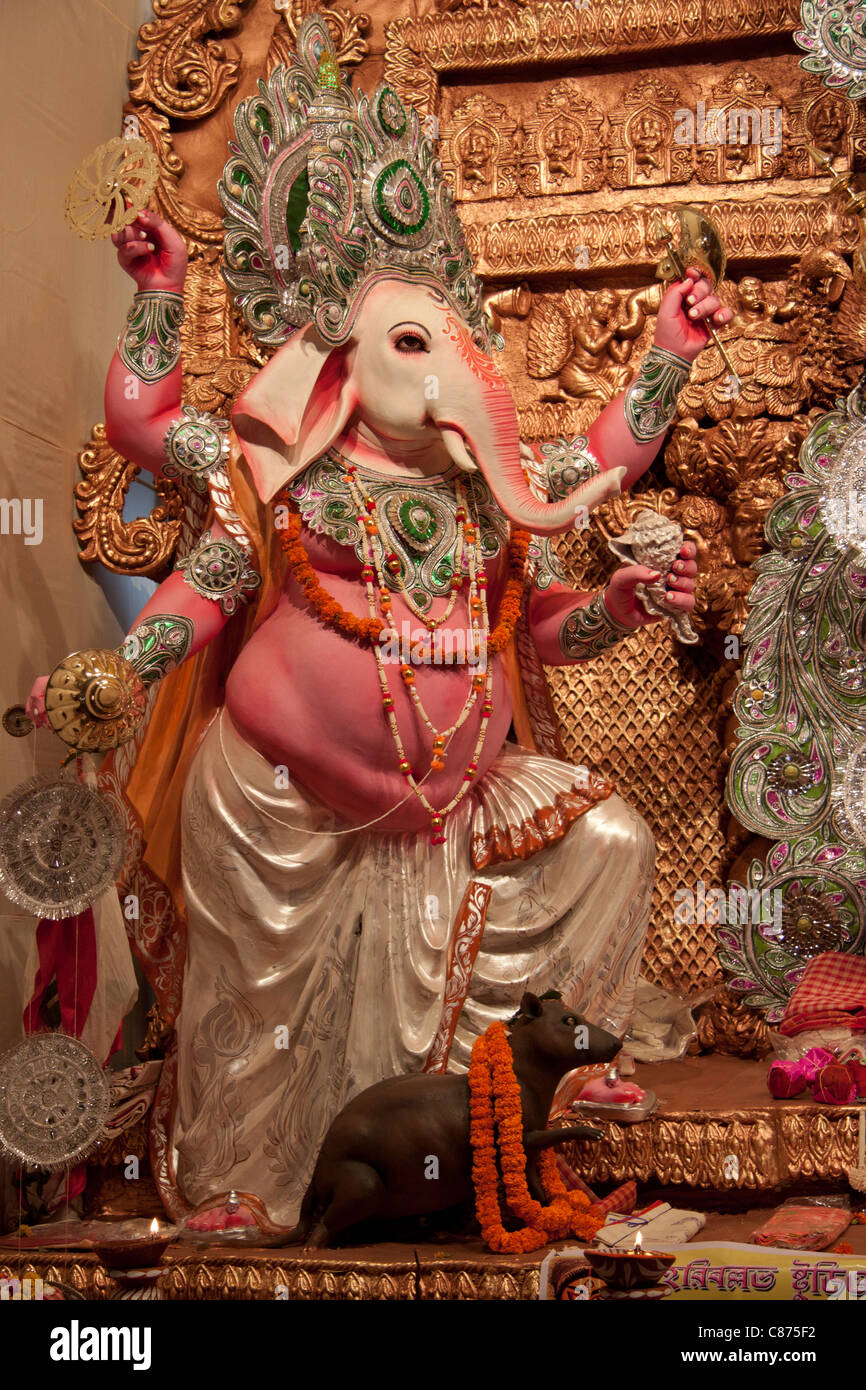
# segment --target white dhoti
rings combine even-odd
[[[574,790],[576,768],[508,744],[483,780],[445,822],[446,843],[434,848],[425,833],[339,832],[346,827],[299,788],[276,789],[273,765],[245,742],[224,710],[210,726],[197,752],[185,788],[182,825],[183,879],[188,919],[188,956],[178,1034],[178,1083],[172,1143],[178,1186],[193,1205],[231,1188],[257,1194],[277,1223],[294,1222],[327,1126],[350,1097],[380,1079],[423,1068],[442,1019],[451,929],[471,879],[491,887],[482,941],[450,1049],[449,1070],[466,1070],[475,1036],[516,1008],[524,991],[556,989],[592,1022],[622,1035],[632,1007],[648,921],[653,881],[654,843],[646,823],[615,794],[599,802],[530,858],[475,868],[471,840],[502,826],[518,827]]]

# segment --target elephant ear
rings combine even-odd
[[[347,371],[348,345],[335,348],[324,343],[309,324],[278,350],[268,364],[256,374],[235,405],[231,420],[246,458],[260,499],[267,503],[283,487],[290,483],[307,465],[323,455],[341,435],[358,402]]]

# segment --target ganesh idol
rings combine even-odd
[[[168,1210],[219,1220],[229,1193],[247,1194],[276,1226],[292,1224],[327,1125],[351,1096],[379,1079],[425,1069],[465,1069],[476,1036],[517,1006],[524,991],[556,991],[597,1025],[622,1036],[632,1008],[652,897],[654,846],[648,827],[602,778],[557,756],[555,740],[526,749],[509,740],[515,695],[537,704],[545,693],[543,666],[591,661],[652,621],[634,590],[662,580],[672,611],[694,607],[695,549],[686,543],[666,576],[636,564],[616,569],[602,593],[576,592],[558,569],[548,543],[645,473],[674,414],[677,393],[715,326],[731,320],[697,269],[664,293],[653,343],[628,389],[606,407],[584,437],[531,449],[521,444],[514,399],[491,354],[498,344],[440,165],[415,113],[385,84],[368,100],[341,76],[326,24],[315,15],[301,26],[296,54],[239,106],[220,192],[225,211],[224,275],[263,361],[224,420],[183,403],[180,343],[186,252],[179,234],[149,211],[113,239],[137,290],[106,384],[106,423],[111,446],[143,469],[178,480],[195,523],[180,561],[140,613],[115,659],[149,693],[149,715],[126,786],[151,891],[129,933],[167,1023],[177,1023],[156,1106],[164,1136],[155,1171]],[[39,679],[27,708],[43,721],[46,678]]]

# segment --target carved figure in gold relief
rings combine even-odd
[[[829,95],[820,101],[813,107],[808,128],[815,146],[832,157],[842,153],[849,122],[849,118],[846,109],[848,103],[834,95]]]
[[[618,107],[608,110],[609,132],[607,158],[607,175],[609,184],[613,189],[669,183],[687,183],[692,176],[692,147],[676,139],[677,114],[684,109],[679,91],[655,74],[647,73],[625,93]]]
[[[470,126],[462,136],[458,146],[461,170],[464,186],[472,186],[476,189],[492,183],[491,160],[494,149],[494,139],[485,127],[477,123]]]
[[[442,119],[440,158],[458,199],[467,201],[511,196],[516,190],[514,160],[511,151],[515,123],[514,118],[502,104],[494,101],[482,92],[476,92],[459,104],[448,118]]]
[[[544,132],[543,147],[547,160],[548,171],[554,180],[559,176],[560,181],[563,177],[571,179],[575,177],[579,142],[575,131],[567,119],[563,116],[552,121]]]
[[[644,112],[629,127],[628,135],[634,152],[634,162],[638,173],[648,178],[652,172],[662,168],[660,152],[663,148],[665,141],[665,130],[659,117],[654,112]]]
[[[560,300],[541,299],[534,305],[527,351],[527,371],[532,378],[545,378],[558,373],[558,393],[545,395],[544,400],[594,397],[610,401],[628,382],[632,373],[628,365],[634,343],[643,333],[649,315],[657,310],[662,292],[660,286],[654,285],[625,294],[607,286],[590,294],[576,291],[577,302],[572,313]]]
[[[717,420],[765,415],[789,418],[809,404],[830,404],[835,395],[853,385],[856,363],[862,359],[862,345],[866,337],[866,299],[841,256],[821,246],[805,253],[785,284],[773,291],[756,276],[743,277],[736,288],[737,318],[721,335],[740,381],[734,383],[717,350],[711,347],[701,358],[679,398],[680,415]]]
[[[734,323],[740,325],[742,336],[774,337],[772,330],[766,332],[767,325],[786,323],[793,319],[797,312],[797,299],[789,298],[784,304],[774,305],[769,301],[767,292],[759,278],[755,276],[746,276],[737,285],[738,309]]]

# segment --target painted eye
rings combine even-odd
[[[425,353],[429,351],[427,343],[420,335],[408,332],[400,334],[394,342],[394,345],[397,351],[408,354],[421,353]]]

